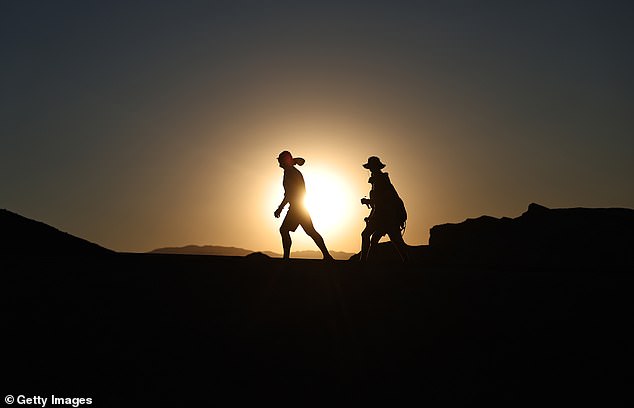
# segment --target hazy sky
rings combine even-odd
[[[0,206],[115,250],[144,251],[167,245],[208,244],[281,251],[278,228],[281,221],[271,215],[282,198],[281,171],[275,159],[282,149],[307,159],[303,171],[309,192],[328,179],[333,190],[318,190],[342,209],[334,226],[312,214],[330,249],[358,252],[365,209],[358,200],[368,193],[367,172],[361,166],[370,155],[379,155],[409,211],[406,241],[414,245],[427,243],[430,226],[485,215],[518,217],[532,201],[551,207],[634,207],[634,2],[628,1],[289,1],[23,1],[0,2]],[[302,233],[295,233],[293,249],[317,249]]]

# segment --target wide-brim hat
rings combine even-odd
[[[297,165],[301,166],[305,163],[305,159],[298,157],[294,158],[290,152],[288,151],[283,151],[277,156],[278,161],[289,160],[293,165]]]
[[[383,169],[386,165],[381,162],[379,158],[375,156],[371,156],[370,158],[369,156],[367,163],[363,164],[362,166],[367,169]]]

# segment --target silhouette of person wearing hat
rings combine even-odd
[[[372,186],[370,193],[370,198],[362,198],[361,203],[372,209],[369,216],[365,218],[366,226],[362,233],[362,245],[360,257],[361,262],[367,261],[370,252],[379,242],[382,237],[387,234],[396,248],[403,262],[407,261],[407,246],[402,237],[407,216],[404,204],[391,182],[387,173],[381,172],[385,166],[377,156],[368,157],[368,162],[362,166],[372,172],[368,181]]]
[[[283,259],[290,259],[290,250],[292,242],[290,235],[291,231],[295,231],[300,224],[303,229],[314,241],[321,251],[325,260],[331,260],[333,259],[327,249],[322,237],[315,229],[313,225],[312,220],[304,203],[304,198],[306,190],[304,179],[302,174],[294,165],[304,165],[305,159],[298,157],[294,159],[289,151],[282,151],[277,158],[280,167],[284,170],[283,184],[285,192],[284,198],[277,209],[274,213],[275,218],[279,218],[284,207],[289,204],[289,209],[279,230],[282,238],[283,252],[284,250]]]

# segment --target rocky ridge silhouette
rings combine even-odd
[[[47,256],[58,255],[102,255],[114,252],[96,244],[57,229],[42,222],[36,221],[4,209],[0,209],[0,231],[1,229],[0,247],[5,254],[15,256],[24,256],[43,255]]]
[[[429,247],[435,261],[443,263],[468,265],[583,266],[617,266],[634,265],[634,210],[623,208],[576,208],[550,209],[532,202],[526,212],[514,219],[485,216],[455,224],[444,224],[433,227],[430,232]]]

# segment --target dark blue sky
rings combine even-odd
[[[310,160],[306,163],[330,167],[355,194],[367,194],[366,175],[359,166],[370,155],[381,155],[410,212],[409,243],[425,243],[430,226],[484,214],[516,216],[533,200],[548,206],[634,206],[634,79],[634,4],[626,1],[550,1],[544,2],[470,1],[397,2],[205,1],[14,1],[0,4],[0,138],[1,205],[117,250],[146,250],[169,244],[208,243],[274,250],[278,245],[275,225],[266,223],[273,209],[266,188],[279,184],[279,170],[270,159],[287,147]],[[332,231],[332,249],[354,250],[360,230],[346,224],[345,231]],[[237,211],[243,223],[230,222]],[[357,222],[363,214],[350,214]]]

